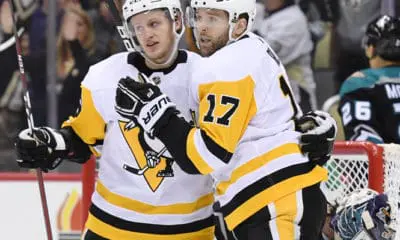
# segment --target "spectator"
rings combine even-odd
[[[47,48],[46,44],[47,40],[46,32],[47,24],[48,0],[43,0],[41,5],[33,14],[30,19],[28,29],[30,41],[30,56],[36,60],[33,62],[40,63],[40,67],[33,69],[31,73],[33,81],[30,91],[33,104],[32,106],[36,124],[39,125],[47,124],[47,75],[47,68],[46,64],[47,54]],[[71,1],[62,0],[58,0],[57,28],[57,32],[64,7]]]
[[[354,72],[368,67],[368,60],[365,56],[364,51],[361,46],[361,42],[368,23],[380,15],[381,0],[364,0],[360,1],[352,0],[335,0],[338,4],[338,12],[336,17],[337,21],[334,22],[333,49],[335,65],[335,74],[334,78],[335,84],[335,92],[337,92],[344,80]]]
[[[326,12],[322,11],[326,9],[320,9],[324,7],[319,4],[322,1],[314,0],[296,0],[299,6],[305,14],[307,16],[308,22],[308,26],[310,31],[311,37],[313,44],[312,58],[314,59],[314,55],[318,42],[325,36],[326,32],[326,30],[324,20],[327,18],[322,16],[322,14],[326,14]]]
[[[0,25],[2,28],[4,35],[5,42],[1,45],[0,58],[0,115],[0,171],[19,171],[18,167],[15,163],[16,156],[14,152],[14,146],[13,142],[21,128],[25,126],[26,122],[24,112],[22,97],[23,91],[22,84],[19,77],[20,76],[16,57],[15,40],[12,33],[13,24],[11,18],[11,9],[8,1],[0,1]],[[33,68],[32,61],[35,60],[31,58],[29,48],[29,35],[25,32],[20,38],[23,56],[24,56],[26,72],[25,73],[28,80],[30,80],[30,73]],[[39,70],[41,67],[40,62],[38,66]]]
[[[291,82],[292,88],[303,111],[309,111],[317,108],[316,93],[316,87],[311,66],[311,54],[313,45],[308,27],[308,23],[306,17],[294,0],[265,0],[264,2],[268,16],[263,21],[258,31],[260,35],[266,39],[281,60],[287,70],[287,73]]]
[[[95,48],[95,52],[93,58],[97,61],[102,60],[115,53],[120,52],[125,50],[123,43],[116,29],[114,17],[108,7],[106,2],[100,1],[94,9],[87,11],[90,17],[93,24],[96,37]]]
[[[57,43],[57,56],[58,96],[58,118],[61,125],[61,120],[66,119],[72,114],[74,113],[79,105],[80,93],[80,84],[88,70],[89,66],[95,62],[91,57],[93,56],[95,45],[95,37],[93,27],[90,19],[87,13],[82,8],[75,6],[67,8],[63,17]]]

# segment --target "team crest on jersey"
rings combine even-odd
[[[134,157],[134,159],[131,164],[127,162],[123,167],[124,169],[134,175],[140,176],[144,177],[148,185],[153,192],[155,192],[166,177],[173,177],[174,173],[172,167],[174,160],[160,140],[157,139],[150,136],[132,122],[119,121],[119,127]]]

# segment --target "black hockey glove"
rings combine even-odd
[[[17,163],[20,167],[25,168],[40,168],[46,172],[49,170],[55,169],[61,162],[62,158],[66,156],[68,152],[64,138],[62,134],[58,131],[54,129],[47,127],[42,127],[40,128],[35,128],[33,131],[33,137],[30,131],[30,129],[26,129],[20,132],[17,138],[15,145],[17,153]]]
[[[296,130],[303,133],[300,137],[300,143],[303,154],[307,155],[312,162],[321,166],[325,164],[329,159],[332,152],[337,131],[336,121],[331,117],[328,113],[320,111],[315,111],[313,112],[309,112],[296,121]]]
[[[117,89],[115,111],[123,117],[140,125],[144,130],[146,132],[152,135],[157,132],[160,127],[167,123],[170,115],[176,113],[177,111],[174,103],[172,103],[168,96],[162,93],[158,87],[147,80],[143,80],[143,78],[147,78],[140,73],[137,82],[129,77],[123,78],[119,81]]]

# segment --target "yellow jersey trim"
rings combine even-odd
[[[214,171],[214,169],[208,164],[206,160],[203,159],[201,155],[197,150],[194,140],[195,136],[194,135],[198,129],[194,128],[192,128],[189,133],[187,139],[186,148],[187,146],[187,153],[189,158],[193,163],[197,169],[201,174],[206,175]]]
[[[209,227],[195,232],[175,234],[159,234],[141,233],[124,230],[115,227],[107,224],[98,219],[89,213],[88,219],[86,223],[86,228],[105,238],[112,240],[130,240],[134,239],[143,240],[201,240],[210,240],[214,239],[214,226]]]
[[[220,182],[217,186],[216,191],[218,195],[224,195],[228,188],[242,177],[264,166],[273,160],[291,154],[302,153],[298,145],[294,143],[289,143],[280,146],[262,155],[251,160],[239,167],[233,171],[229,180]]]
[[[287,195],[296,191],[318,183],[319,182],[327,180],[327,170],[317,165],[313,170],[308,173],[292,177],[282,182],[276,184],[253,196],[227,216],[225,216],[226,223],[229,230],[232,230],[242,222],[269,204]]]
[[[109,190],[98,180],[96,186],[96,192],[103,198],[108,202],[116,206],[129,210],[145,214],[153,215],[156,214],[188,214],[193,213],[198,210],[205,207],[212,205],[214,201],[213,193],[206,194],[193,202],[185,203],[179,203],[167,205],[157,205],[159,206],[149,204],[136,200],[114,193]]]

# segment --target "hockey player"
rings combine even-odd
[[[95,192],[92,197],[92,204],[86,224],[85,240],[100,239],[136,239],[145,240],[164,239],[185,240],[189,239],[200,240],[209,240],[214,238],[213,201],[212,182],[210,176],[191,175],[184,172],[174,162],[174,158],[164,147],[160,141],[148,135],[138,126],[121,119],[114,109],[115,94],[118,81],[128,76],[137,76],[138,72],[144,73],[171,97],[181,111],[183,117],[190,121],[190,115],[187,103],[187,81],[195,59],[201,57],[186,51],[178,51],[177,44],[184,31],[182,11],[179,0],[161,0],[155,3],[150,0],[132,1],[123,8],[124,15],[131,17],[134,23],[132,31],[136,36],[145,37],[145,41],[135,43],[136,52],[128,52],[117,54],[91,67],[82,84],[81,109],[77,115],[69,118],[60,130],[45,127],[36,129],[34,133],[36,143],[29,134],[29,129],[21,132],[17,141],[17,150],[20,154],[19,163],[22,167],[40,167],[46,170],[56,167],[60,158],[66,158],[70,153],[72,158],[87,160],[93,151],[98,157],[100,164]],[[101,153],[95,148],[102,144]]]
[[[333,229],[334,236],[326,239],[345,240],[390,240],[395,239],[396,232],[391,226],[393,221],[392,210],[387,194],[380,194],[370,189],[361,189],[352,193],[343,200],[338,207],[330,224]]]
[[[377,143],[400,143],[400,39],[400,19],[387,16],[381,16],[373,21],[369,24],[364,38],[365,52],[370,64],[371,68],[356,72],[343,83],[340,92],[340,112],[345,133],[346,139],[360,141],[369,141]]]
[[[327,177],[327,172],[319,166],[311,163],[301,153],[298,139],[299,133],[295,131],[294,120],[302,114],[292,95],[283,66],[266,42],[249,32],[254,19],[255,0],[234,0],[226,1],[206,0],[200,1],[192,0],[191,5],[191,21],[201,53],[210,57],[199,60],[192,70],[188,101],[191,109],[196,112],[198,128],[194,127],[186,121],[178,116],[174,101],[158,87],[152,84],[123,79],[119,82],[116,97],[116,110],[122,116],[140,125],[147,133],[160,139],[165,145],[179,166],[187,172],[193,174],[211,174],[215,181],[216,200],[219,202],[229,230],[233,230],[236,239],[318,239],[326,211],[326,201],[319,188],[319,183]]]
[[[183,117],[189,122],[192,118],[189,110],[188,81],[199,56],[185,51],[178,51],[176,45],[183,31],[181,11],[178,0],[161,0],[156,3],[150,0],[138,1],[127,1],[123,8],[124,16],[129,22],[129,31],[132,35],[134,46],[137,52],[117,54],[91,68],[82,84],[82,105],[78,114],[65,122],[62,129],[39,128],[34,131],[34,138],[27,129],[21,132],[17,141],[17,149],[20,156],[19,161],[20,166],[33,168],[40,167],[46,170],[55,168],[62,158],[87,159],[90,154],[89,149],[99,155],[96,149],[96,145],[102,145],[100,160],[99,179],[92,200],[93,204],[91,208],[84,239],[195,239],[213,239],[213,226],[211,205],[213,201],[212,180],[210,176],[192,175],[186,173],[175,163],[176,159],[153,134],[148,134],[132,120],[120,117],[114,109],[114,101],[117,84],[120,79],[129,83],[128,76],[135,77],[141,72],[164,91],[175,102]],[[319,129],[304,136],[315,140],[312,144],[305,145],[305,150],[310,146],[320,145],[319,149],[308,148],[310,157],[316,161],[328,157],[332,140],[327,138],[332,134],[330,130],[332,126],[327,117],[310,114],[300,120],[298,125],[313,120]],[[117,111],[121,113],[133,106],[120,106]],[[190,172],[186,167],[181,167]]]

